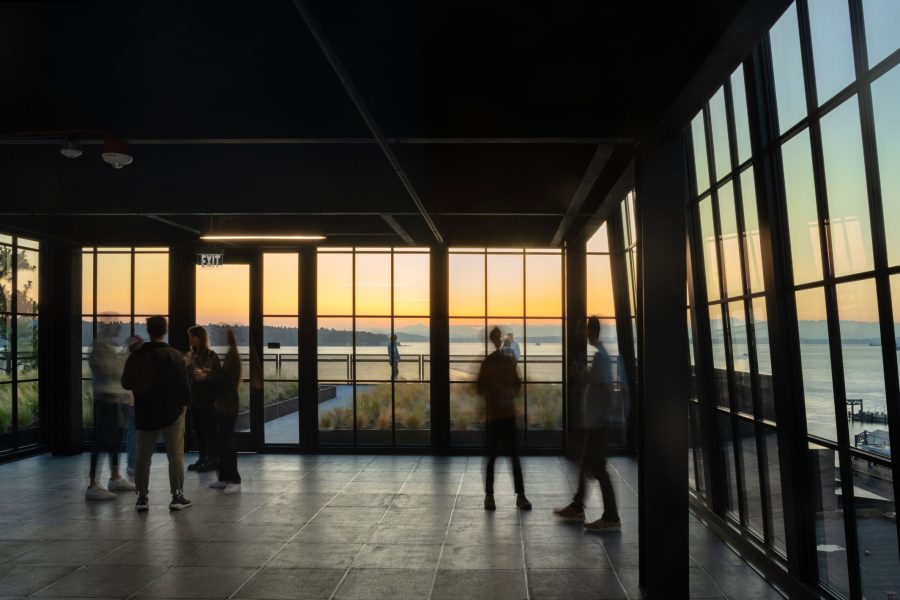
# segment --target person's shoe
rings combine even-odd
[[[532,510],[532,505],[523,492],[519,494],[517,494],[516,505],[519,509],[526,510]]]
[[[180,491],[172,496],[172,500],[169,505],[169,509],[172,511],[179,511],[189,507],[192,505],[191,501],[184,497]]]
[[[135,505],[135,510],[138,512],[145,512],[149,510],[149,503],[148,496],[140,494]]]
[[[113,500],[117,498],[117,495],[105,489],[98,485],[91,485],[86,489],[85,496],[85,500],[92,501],[100,501]]]
[[[136,488],[132,482],[125,478],[120,477],[119,479],[110,479],[108,483],[108,490],[112,492],[119,491],[134,491]]]
[[[227,494],[227,495],[239,493],[241,492],[241,483],[228,483],[226,487],[223,490],[223,494]]]
[[[188,465],[187,468],[188,471],[197,471],[200,465],[201,466],[206,461],[202,459],[198,459],[197,461]]]
[[[563,508],[557,508],[553,511],[556,516],[565,521],[572,521],[583,522],[585,518],[584,509],[574,504],[570,504]]]
[[[203,462],[198,466],[196,470],[198,473],[209,472],[217,470],[217,466],[215,462],[211,460],[208,460]]]
[[[585,531],[597,533],[610,532],[616,532],[621,531],[621,525],[620,520],[614,520],[601,518],[596,521],[585,523],[584,526]]]
[[[486,494],[484,502],[484,509],[488,511],[492,511],[496,510],[496,506],[493,494]]]
[[[222,489],[226,488],[229,484],[229,482],[225,481],[216,481],[209,484],[208,487],[214,489]]]

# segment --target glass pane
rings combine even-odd
[[[17,427],[21,435],[24,430],[33,429],[37,429],[39,424],[39,383],[35,381],[18,384],[17,402],[18,408],[17,423]]]
[[[526,360],[524,377],[529,381],[542,381],[563,382],[563,370],[562,321],[554,319],[540,320],[529,319],[526,324],[526,338],[522,348]],[[613,348],[608,350],[613,353]]]
[[[264,382],[264,421],[265,443],[273,444],[299,444],[299,387],[297,382]]]
[[[806,116],[807,112],[796,5],[792,4],[770,31],[769,36],[771,47],[779,125],[782,133]]]
[[[786,553],[784,518],[784,513],[780,472],[780,457],[776,430],[764,426],[764,439],[766,447],[766,471],[764,475],[768,477],[769,493],[769,504],[772,522],[773,547],[779,550],[782,554]]]
[[[523,257],[519,255],[493,255],[489,254],[487,258],[488,270],[487,286],[488,292],[487,303],[489,315],[518,316],[523,314],[523,288],[524,282]]]
[[[821,127],[829,210],[829,215],[835,273],[838,276],[873,269],[872,242],[866,182],[857,100],[855,96],[821,119]]]
[[[426,383],[396,383],[394,387],[395,401],[395,415],[398,444],[411,444],[422,445],[430,443],[430,385]]]
[[[862,551],[859,557],[862,580],[863,598],[890,598],[889,593],[900,591],[900,562],[898,558],[897,529],[895,522],[896,516],[896,508],[890,467],[853,457],[853,469],[856,524],[859,547]]]
[[[428,318],[411,318],[401,319],[394,319],[394,332],[397,336],[398,350],[400,356],[397,379],[401,381],[428,381],[430,377],[430,324]]]
[[[724,87],[720,87],[709,101],[709,107],[716,174],[716,180],[720,179],[731,171],[731,164],[725,100]]]
[[[20,247],[29,248],[36,250],[40,249],[39,248],[39,242],[32,240],[20,237],[17,238],[17,243]]]
[[[712,300],[720,298],[718,267],[717,262],[717,246],[714,228],[714,222],[712,202],[711,198],[707,198],[699,202],[700,226],[702,243],[702,249],[704,261],[708,299]]]
[[[744,482],[744,488],[747,510],[747,519],[749,527],[761,540],[764,536],[764,519],[762,509],[762,498],[763,492],[759,475],[759,467],[754,424],[740,419],[739,425],[740,441]]]
[[[449,315],[454,316],[479,316],[485,314],[485,256],[481,254],[451,254],[449,256]]]
[[[699,492],[704,492],[706,488],[705,481],[702,442],[700,431],[699,418],[699,405],[694,402],[689,402],[689,415],[690,425],[689,442],[694,455],[694,459],[697,463],[695,475],[696,477],[696,486]]]
[[[588,255],[586,259],[587,277],[586,287],[587,293],[587,314],[595,316],[614,317],[615,315],[613,290],[609,255]]]
[[[387,317],[381,318],[356,318],[355,323],[355,378],[360,381],[389,381],[391,377],[391,369],[388,346],[391,333],[391,320]]]
[[[14,357],[12,355],[12,316],[0,314],[0,382],[7,381],[12,379]]]
[[[94,271],[93,273],[94,255],[91,253],[83,253],[82,256],[82,306],[81,311],[86,314],[90,314],[94,312],[93,297]],[[0,261],[2,261],[2,247],[0,247]],[[3,267],[0,267],[1,272]]]
[[[13,250],[12,246],[4,245],[0,245],[0,312],[12,312],[12,276]]]
[[[726,511],[738,519],[739,509],[739,498],[737,488],[737,472],[735,462],[734,448],[732,436],[732,424],[730,415],[721,413],[717,413],[717,422],[719,427],[720,443],[720,450],[724,458],[726,490],[727,494],[725,507]]]
[[[526,385],[528,440],[529,447],[540,446],[559,446],[562,442],[562,415],[563,411],[562,390],[562,384],[539,383]],[[618,418],[619,414],[614,408],[613,416]]]
[[[484,429],[485,411],[483,398],[477,394],[474,384],[470,383],[450,383],[450,419],[451,439],[454,445],[482,445],[484,441]]]
[[[39,277],[38,273],[39,263],[39,252],[30,250],[19,250],[17,269],[17,299],[16,310],[20,313],[37,313],[39,298]]]
[[[590,253],[595,253],[599,252],[604,253],[609,253],[608,231],[607,224],[605,221],[596,232],[591,236],[586,245],[586,251]]]
[[[897,24],[900,20],[900,5],[894,0],[863,0],[863,7],[865,30],[868,52],[868,61],[870,66],[874,66],[900,47],[900,39],[897,35]]]
[[[900,349],[900,275],[892,275],[890,278],[891,285],[892,309],[894,324],[895,344],[898,349]],[[897,353],[898,363],[898,368],[900,368],[900,352]]]
[[[745,318],[743,301],[728,303],[731,341],[732,359],[734,375],[735,407],[737,411],[753,415],[752,391],[747,330],[747,322]]]
[[[817,212],[808,131],[803,131],[782,146],[782,155],[794,278],[795,285],[822,279],[821,247],[819,233]]]
[[[297,380],[299,376],[298,354],[299,324],[297,317],[265,317],[263,327],[263,378],[269,380]],[[249,376],[248,372],[244,374],[245,378]]]
[[[815,511],[815,519],[818,571],[819,580],[848,597],[849,587],[847,569],[847,557],[844,529],[844,521],[841,497],[840,464],[837,452],[811,443],[809,448],[814,480],[816,484],[813,488],[813,504]]]
[[[836,441],[837,435],[826,315],[824,293],[821,288],[796,292],[796,299],[806,416],[808,433]]]
[[[12,436],[3,435],[13,431],[12,412],[12,392],[14,384],[8,383],[0,384],[0,450],[5,450],[13,448],[13,444]]]
[[[737,70],[733,73],[730,79],[731,83],[734,113],[736,137],[738,154],[738,162],[743,163],[750,157],[751,153],[750,134],[747,102],[744,78],[743,66],[739,66]]]
[[[758,383],[762,413],[760,417],[772,421],[776,420],[774,405],[774,400],[772,380],[772,372],[766,306],[764,298],[754,298],[752,302],[753,324],[758,372]]]
[[[526,315],[532,317],[558,317],[563,315],[562,302],[563,288],[562,271],[562,257],[558,255],[526,255]]]
[[[745,259],[751,293],[764,290],[764,281],[761,260],[761,246],[755,189],[754,172],[752,167],[742,173],[740,177],[742,200],[742,211],[744,222],[744,239],[746,250]]]
[[[886,238],[889,266],[900,264],[900,236],[891,234],[891,225],[900,222],[900,169],[896,168],[900,161],[900,111],[895,109],[900,103],[900,68],[895,68],[872,83],[872,97],[877,144],[884,221],[888,234]],[[892,39],[896,38],[896,26],[891,23]],[[895,9],[900,14],[900,2]]]
[[[299,315],[299,255],[295,253],[264,253],[263,258],[263,315]]]
[[[430,314],[430,256],[426,254],[403,254],[394,256],[394,315],[411,315],[426,316]]]
[[[131,315],[131,254],[111,254],[97,253],[97,297],[96,301],[98,314],[117,315]],[[198,292],[202,289],[198,286]]]
[[[360,443],[388,444],[392,442],[393,414],[392,383],[375,383],[373,384],[357,384],[356,389],[356,427],[358,431],[379,431],[380,435],[372,435],[358,438]]]
[[[93,399],[92,384],[91,380],[87,379],[82,381],[82,426],[86,429],[92,429],[93,425]],[[85,432],[87,439],[92,439],[93,437],[92,433]]]
[[[691,124],[692,140],[697,193],[701,194],[710,187],[709,180],[708,162],[706,146],[706,140],[702,110],[693,120]]]
[[[739,296],[743,294],[740,254],[734,196],[732,184],[728,183],[721,188],[718,193],[718,200],[723,257],[726,281],[726,293],[728,297]]]
[[[862,403],[857,407],[849,406],[848,410],[853,415],[863,412],[865,416],[852,416],[849,424],[850,440],[873,429],[888,431],[885,382],[884,378],[875,281],[871,279],[836,285],[846,397],[847,401],[858,400]],[[872,421],[880,423],[877,427],[873,427]]]
[[[709,306],[709,317],[712,342],[712,349],[714,368],[714,383],[716,390],[716,404],[725,408],[730,408],[727,375],[727,370],[724,323],[721,305],[713,304]]]
[[[340,254],[318,253],[317,258],[317,310],[320,315],[350,315],[353,311],[353,256],[349,254]]]
[[[481,360],[484,358],[486,350],[486,334],[485,323],[483,319],[450,319],[449,324],[450,354],[450,381],[473,381],[477,376]]]
[[[17,354],[16,361],[19,380],[30,379],[38,378],[38,319],[36,318],[18,316],[17,319]]]
[[[818,100],[820,106],[855,79],[854,59],[850,27],[848,2],[844,0],[817,0],[808,3],[808,7]]]
[[[357,315],[378,315],[387,316],[391,314],[391,254],[356,254],[356,304],[355,309]]]
[[[169,273],[169,254],[145,253],[147,254],[135,254],[135,289],[134,306],[135,314],[142,315],[164,315],[168,313]]]

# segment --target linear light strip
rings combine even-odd
[[[204,235],[199,237],[201,240],[216,241],[277,241],[300,240],[323,240],[327,238],[323,235]]]

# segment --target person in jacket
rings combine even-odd
[[[397,380],[399,372],[400,355],[397,338],[396,334],[392,334],[387,348],[388,352],[389,363],[391,367],[391,380]]]
[[[517,495],[516,506],[528,511],[533,507],[525,495],[521,466],[517,450],[517,435],[515,399],[521,388],[522,383],[518,373],[514,359],[502,352],[503,338],[500,329],[495,327],[490,331],[490,339],[495,347],[495,351],[486,357],[481,365],[477,381],[477,392],[485,398],[487,439],[489,455],[486,472],[486,492],[484,504],[485,510],[496,510],[494,495],[494,465],[499,451],[504,448],[509,451],[513,466],[514,488]]]
[[[190,398],[190,390],[186,368],[181,353],[169,346],[164,340],[167,330],[166,319],[160,315],[147,318],[147,330],[150,340],[135,350],[127,359],[121,381],[123,387],[134,393],[137,441],[135,475],[138,497],[135,509],[140,512],[148,510],[149,480],[152,456],[158,436],[162,433],[167,452],[171,499],[169,510],[181,510],[190,506],[192,502],[183,496],[184,470],[184,429],[185,415]]]
[[[239,408],[239,397],[238,392],[241,381],[241,360],[233,330],[228,329],[227,334],[228,350],[221,369],[216,375],[219,386],[219,391],[216,404],[216,415],[218,447],[218,480],[209,486],[215,488],[222,488],[224,494],[240,493],[241,487],[241,477],[237,468],[237,456],[235,426]]]
[[[221,365],[218,355],[210,349],[208,333],[204,327],[197,325],[188,328],[188,333],[191,350],[185,357],[191,384],[191,410],[194,427],[199,449],[199,460],[187,469],[202,472],[216,471],[217,467],[218,444],[215,405],[220,389],[220,377]]]
[[[135,471],[136,449],[136,433],[134,413],[134,399],[133,394],[129,391],[125,391],[124,399],[120,406],[124,422],[126,454],[127,474],[133,477]],[[138,336],[130,336],[125,343],[128,353],[132,353],[143,344],[143,340]]]

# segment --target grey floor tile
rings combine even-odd
[[[275,524],[271,525],[239,522],[228,527],[214,537],[212,541],[217,542],[234,542],[257,543],[276,542],[283,543],[288,541],[301,529],[302,525],[293,524]]]
[[[406,570],[362,569],[351,569],[335,593],[335,600],[422,600],[427,599],[430,592],[434,576],[434,569]]]
[[[445,546],[439,565],[439,569],[452,570],[467,570],[474,569],[478,570],[501,569],[524,569],[522,545],[502,545]]]
[[[292,541],[300,543],[321,542],[350,543],[365,543],[371,538],[377,527],[373,524],[355,524],[333,525],[310,522],[302,528]]]
[[[564,544],[543,544],[526,546],[525,552],[527,569],[610,569],[611,565],[604,550],[601,546],[593,544],[580,544],[576,545]]]
[[[126,598],[136,593],[165,572],[168,567],[162,566],[146,566],[92,565],[74,572],[60,579],[39,593],[38,597],[71,598]]]
[[[0,564],[1,564],[31,549],[35,545],[33,542],[23,541],[0,541]]]
[[[47,541],[36,545],[30,550],[10,560],[7,564],[56,565],[71,565],[76,566],[85,565],[112,551],[124,543],[115,541],[80,540],[78,541]]]
[[[179,562],[179,566],[209,566],[262,567],[283,545],[277,542],[257,543],[233,542],[218,542],[214,541],[202,546],[194,552],[186,556]]]
[[[432,596],[432,600],[482,599],[487,600],[524,600],[527,596],[525,572],[521,570],[439,570],[435,579]]]
[[[270,568],[258,571],[249,582],[240,589],[234,597],[235,599],[270,600],[320,600],[329,598],[345,575],[345,569]]]
[[[180,541],[174,540],[154,540],[150,541],[135,541],[125,544],[96,560],[93,564],[112,565],[154,565],[173,566],[186,556],[190,554],[202,546],[203,542]]]
[[[29,596],[68,574],[74,571],[77,567],[57,566],[47,566],[39,568],[23,565],[2,565],[0,569],[0,597],[22,597]]]
[[[419,544],[367,544],[361,551],[354,564],[354,568],[408,569],[434,569],[437,565],[438,559],[441,552],[441,546],[436,544],[425,545]]]
[[[528,569],[528,583],[531,599],[538,600],[612,600],[626,599],[627,595],[615,572],[611,569]]]
[[[294,542],[285,545],[269,562],[269,566],[283,568],[321,568],[328,569],[349,568],[357,555],[364,546],[359,543],[338,543],[330,542],[308,543],[301,543]]]
[[[432,523],[423,525],[416,524],[408,525],[380,525],[376,528],[368,541],[372,543],[385,544],[441,544],[445,538],[446,526]]]
[[[234,567],[229,568],[221,567],[173,567],[136,595],[141,598],[227,598],[255,573],[257,569]]]

